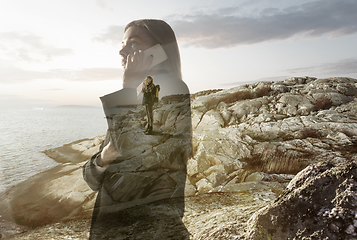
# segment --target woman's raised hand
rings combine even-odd
[[[124,70],[123,79],[123,87],[126,88],[136,88],[145,78],[150,73],[151,69],[149,68],[152,62],[153,58],[154,57],[150,56],[146,59],[144,59],[145,55],[144,51],[140,50],[139,50],[127,55],[126,64],[126,66]]]
[[[104,166],[108,165],[114,161],[117,157],[121,156],[115,149],[111,143],[110,141],[103,149],[101,153],[101,165]]]

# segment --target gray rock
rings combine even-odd
[[[357,183],[356,179],[357,175],[357,158],[355,157],[347,161],[343,162],[335,166],[329,163],[318,165],[311,165],[299,173],[289,184],[281,196],[274,202],[253,215],[249,222],[250,231],[246,239],[261,239],[263,236],[272,239],[298,239],[314,237],[318,239],[353,239],[355,233],[353,224],[356,216],[355,210],[357,206]]]
[[[180,134],[187,132],[188,122],[192,121],[192,156],[188,157],[191,148],[188,145],[184,154],[188,158],[185,195],[205,201],[215,194],[244,194],[250,198],[264,202],[263,206],[277,198],[285,188],[292,177],[311,164],[318,164],[307,169],[319,169],[316,174],[305,180],[306,184],[312,183],[309,194],[301,193],[302,199],[293,197],[304,206],[311,203],[312,208],[319,206],[321,211],[319,221],[324,217],[328,219],[324,228],[314,232],[317,237],[326,234],[344,234],[349,237],[357,227],[357,223],[353,220],[341,224],[341,218],[352,211],[344,198],[353,200],[353,191],[342,190],[329,199],[334,203],[329,203],[315,197],[313,180],[322,174],[321,167],[331,165],[317,165],[321,162],[342,166],[356,155],[357,137],[357,80],[350,78],[336,78],[318,79],[310,77],[294,77],[277,82],[261,82],[239,86],[230,89],[206,91],[191,95],[191,118],[188,118],[190,111],[184,107],[189,103],[184,98],[164,99],[157,104],[154,111],[154,131],[161,134],[152,136],[144,135],[143,130],[146,123],[144,108],[140,105],[135,109],[115,116],[114,134],[124,156],[142,155],[142,159],[135,161],[123,161],[120,166],[124,170],[140,169],[144,171],[161,167],[175,171],[180,169],[177,160],[167,161],[171,153],[175,151],[177,145],[185,145],[180,140]],[[55,168],[49,173],[43,173],[15,187],[4,195],[1,213],[11,209],[14,218],[26,223],[33,219],[39,225],[54,221],[90,216],[95,194],[85,187],[78,166],[71,164]],[[193,239],[242,239],[237,227],[244,227],[245,223],[234,223],[233,218],[215,218],[216,215],[229,213],[235,203],[226,201],[230,206],[221,206],[223,210],[214,209],[209,213],[195,217],[187,211],[186,222],[191,228]],[[89,141],[76,142],[59,149],[48,151],[49,155],[61,162],[86,160],[98,147],[101,139],[97,138]],[[281,216],[275,211],[262,226],[269,230],[266,234],[278,233],[282,228],[278,223]],[[336,183],[332,181],[324,187],[336,187],[338,182],[338,189],[352,189],[350,180],[345,183],[339,181],[345,173],[336,170]],[[286,214],[287,233],[291,227],[300,224],[312,224],[307,218],[293,219],[296,214],[291,213],[290,219]],[[293,180],[285,191],[294,193],[304,185]],[[301,230],[298,236],[308,236],[308,230]],[[209,223],[198,224],[204,217]],[[251,227],[251,233],[260,234],[255,230]],[[325,99],[322,105],[318,105],[320,99]],[[25,199],[25,195],[30,193],[34,195]],[[37,186],[36,191],[28,192]],[[256,217],[259,221],[265,217]],[[282,197],[290,195],[285,192]],[[77,181],[78,185],[72,185]]]

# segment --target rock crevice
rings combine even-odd
[[[145,111],[143,105],[114,117],[114,132],[121,131],[119,140],[128,146],[126,156],[142,153],[143,159],[130,165],[123,164],[124,168],[141,170],[146,169],[154,169],[158,163],[175,169],[175,156],[169,154],[175,150],[173,139],[180,139],[180,134],[184,134],[192,124],[192,147],[187,145],[180,154],[188,156],[185,195],[194,207],[198,200],[204,201],[211,196],[221,195],[224,200],[243,194],[245,198],[249,198],[255,207],[244,206],[231,202],[221,212],[215,208],[211,213],[203,214],[187,209],[187,214],[184,219],[194,239],[263,239],[274,236],[270,239],[283,239],[287,236],[332,236],[331,239],[337,239],[344,234],[352,240],[357,227],[351,213],[355,198],[355,164],[357,152],[357,80],[350,78],[335,78],[319,79],[311,77],[295,77],[276,82],[261,82],[239,86],[230,89],[205,91],[191,95],[191,100],[185,96],[164,97],[156,106],[154,112],[154,130],[159,135],[147,136],[143,134],[146,124]],[[10,212],[9,218],[28,225],[34,223],[41,225],[64,220],[90,217],[95,197],[82,178],[80,167],[97,149],[103,137],[86,142],[78,142],[45,152],[50,156],[59,160],[62,165],[46,173],[41,173],[4,193],[1,200],[0,211],[3,217]],[[237,213],[231,205],[236,205],[238,209],[255,209],[275,200],[271,206],[262,210],[251,219],[249,231],[236,229],[247,229],[247,223],[235,224],[233,219],[226,216],[213,221],[214,214],[227,214],[231,211]],[[199,220],[204,217],[213,219],[201,232],[190,220]],[[290,205],[302,210],[297,214],[293,214],[292,209],[284,215],[278,215]],[[323,221],[325,228],[306,228],[307,224],[314,226],[315,222]],[[326,199],[322,199],[324,192],[332,193]],[[190,100],[192,110],[184,108]],[[58,174],[58,177],[50,177],[51,174]],[[226,223],[218,222],[225,219]],[[64,173],[70,170],[70,174]]]

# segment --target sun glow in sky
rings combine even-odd
[[[135,19],[148,18],[156,18],[166,20],[175,31],[181,51],[183,78],[192,92],[208,89],[227,88],[246,83],[260,81],[276,81],[295,76],[314,76],[319,78],[339,76],[344,76],[357,78],[357,0],[305,0],[301,1],[287,0],[184,0],[178,1],[156,0],[149,1],[135,0],[118,1],[112,0],[14,0],[10,1],[0,0],[0,106],[18,106],[41,107],[72,104],[101,106],[99,96],[121,89],[122,73],[121,60],[119,54],[124,25]]]

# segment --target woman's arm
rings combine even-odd
[[[92,156],[92,158],[84,164],[83,169],[83,177],[84,179],[92,190],[96,191],[100,189],[104,177],[105,171],[111,162],[113,162],[119,155],[109,140],[108,144],[108,137],[106,137],[101,146],[99,152]]]
[[[84,164],[83,169],[83,177],[91,189],[95,191],[99,190],[102,184],[102,181],[104,177],[105,171],[107,167],[102,167],[98,165],[98,162],[100,162],[101,152],[103,151],[99,151],[99,152],[92,156],[92,158]]]

